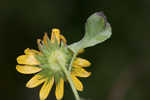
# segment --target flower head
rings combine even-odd
[[[60,34],[60,30],[58,29],[52,29],[52,32],[50,40],[46,32],[44,36],[43,35],[43,40],[39,39],[37,41],[39,51],[27,48],[24,52],[25,54],[18,57],[17,60],[18,64],[16,67],[17,71],[23,74],[32,74],[36,73],[36,75],[34,76],[27,82],[26,87],[31,88],[33,88],[43,84],[42,88],[40,90],[39,97],[40,95],[40,100],[45,100],[50,92],[54,83],[56,84],[56,88],[55,93],[57,100],[61,100],[63,98],[64,92],[64,81],[66,81],[68,80],[62,68],[64,67],[68,70],[69,69],[69,65],[71,62],[73,56],[73,52],[69,49],[66,43],[66,40],[64,36]],[[83,85],[79,79],[76,77],[86,77],[90,76],[91,73],[86,71],[84,68],[90,66],[90,62],[84,59],[77,57],[73,60],[72,67],[70,73],[71,77],[75,87],[78,91],[82,91],[83,89]],[[83,51],[81,49],[79,53]]]

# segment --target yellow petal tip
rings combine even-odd
[[[42,76],[40,75],[36,75],[34,76],[27,82],[26,87],[31,88],[37,87],[38,86],[43,83],[46,79],[42,79]]]
[[[48,80],[44,82],[44,83],[40,91],[39,97],[40,95],[40,100],[45,100],[48,96],[52,88],[54,81],[54,77],[52,77],[52,78],[49,82]]]
[[[63,98],[64,92],[64,81],[61,77],[60,81],[56,84],[56,89],[55,93],[57,100],[61,100]]]
[[[87,67],[91,66],[91,64],[88,60],[81,58],[78,57],[73,63],[73,65],[77,65],[83,67]]]

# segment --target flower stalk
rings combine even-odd
[[[74,94],[76,100],[80,100],[79,94],[78,93],[75,87],[71,78],[70,69],[71,71],[72,64],[76,56],[76,54],[74,54],[70,64],[69,67],[70,70],[68,71],[65,66],[61,66],[63,71],[64,71],[65,74],[69,82],[70,86],[71,87]]]
[[[69,72],[71,72],[73,62],[75,59],[77,55],[77,53],[73,54],[73,56],[69,66]]]

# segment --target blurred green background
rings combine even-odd
[[[29,48],[33,48],[37,50],[36,39],[42,37],[44,32],[51,30],[51,28],[60,28],[63,34],[67,39],[69,44],[79,40],[83,37],[84,33],[84,26],[85,22],[89,15],[95,12],[99,11],[103,11],[111,25],[113,34],[111,38],[105,42],[94,47],[86,49],[85,53],[80,55],[80,56],[89,60],[92,62],[92,66],[86,69],[92,72],[92,76],[86,79],[81,79],[84,85],[84,91],[80,93],[81,96],[89,100],[150,100],[150,33],[150,0],[54,0],[56,1],[48,0],[0,0],[0,69],[0,100],[39,100],[38,96],[40,87],[32,89],[29,89],[25,87],[26,82],[33,76],[31,75],[23,75],[19,73],[15,70],[16,60],[17,56],[23,54],[24,49]],[[64,100],[74,100],[73,94],[67,82],[66,84]],[[55,100],[55,94],[54,96],[55,86],[53,89],[47,100]]]

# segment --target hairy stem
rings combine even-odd
[[[71,72],[72,66],[72,64],[75,59],[77,54],[74,54],[72,58],[71,62],[69,66],[69,72]]]
[[[76,99],[76,100],[80,100],[79,94],[78,93],[75,87],[70,74],[70,71],[67,70],[65,66],[62,66],[62,68],[68,80],[73,92]]]
[[[79,94],[78,93],[75,87],[70,74],[72,68],[72,64],[77,54],[74,54],[70,63],[68,71],[67,68],[65,66],[61,66],[63,71],[64,71],[65,74],[68,80],[74,94],[76,100],[80,100]]]

